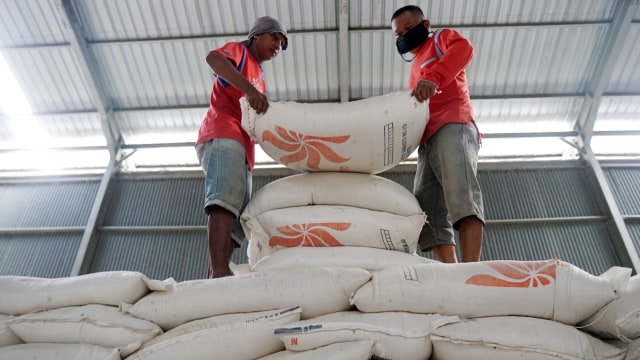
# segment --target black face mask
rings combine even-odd
[[[396,45],[398,52],[402,55],[407,53],[421,45],[428,40],[430,34],[428,30],[423,21],[412,28],[403,35],[401,35],[396,38]]]

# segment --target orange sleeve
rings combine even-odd
[[[420,78],[434,82],[440,88],[445,86],[451,82],[471,61],[474,51],[473,47],[469,40],[464,37],[454,29],[443,29],[440,33],[437,39],[437,43],[443,54],[444,55],[428,67],[424,67],[420,72]]]

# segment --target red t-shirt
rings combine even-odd
[[[412,91],[419,80],[427,80],[437,84],[437,93],[429,99],[429,119],[420,144],[425,142],[443,126],[448,123],[467,123],[473,119],[473,111],[467,84],[465,69],[473,57],[473,47],[470,42],[454,29],[442,29],[437,37],[437,43],[442,52],[442,57],[438,56],[434,42],[434,36],[430,37],[419,49],[412,64],[409,82],[409,87]]]
[[[224,138],[235,139],[243,145],[250,170],[255,166],[255,144],[241,126],[242,115],[239,100],[245,94],[218,76],[214,83],[210,97],[210,106],[199,130],[197,144],[217,138]],[[255,88],[264,94],[266,90],[262,68],[246,46],[238,42],[230,42],[215,51],[229,59],[236,65],[236,69],[248,80],[252,83]]]

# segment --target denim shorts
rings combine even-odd
[[[222,138],[218,138],[205,142],[194,145],[199,161],[205,175],[205,193],[204,212],[208,215],[210,206],[217,205],[229,211],[235,215],[232,232],[232,239],[239,245],[244,241],[245,235],[240,224],[239,216],[245,208],[251,197],[252,185],[252,177],[247,163],[243,146],[237,140]]]
[[[417,167],[414,182],[414,193],[420,205],[427,215],[427,223],[420,234],[419,245],[422,251],[429,251],[434,245],[449,244],[455,245],[454,231],[458,226],[458,221],[468,216],[475,216],[484,222],[484,215],[482,194],[477,177],[477,166],[479,146],[479,135],[475,122],[471,121],[467,124],[459,123],[450,123],[443,126],[424,144],[419,147]]]

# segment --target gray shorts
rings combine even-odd
[[[210,205],[217,205],[233,213],[236,217],[233,223],[231,238],[239,245],[246,239],[238,218],[250,200],[252,188],[252,178],[246,160],[244,147],[238,141],[231,139],[217,138],[207,142],[196,144],[195,147],[199,162],[203,169],[205,176],[205,196],[204,211],[208,215]]]
[[[482,195],[479,183],[477,179],[477,166],[479,146],[479,135],[474,121],[468,124],[458,123],[451,123],[447,124],[437,131],[427,142],[419,147],[417,167],[414,182],[414,193],[420,205],[427,215],[427,223],[423,228],[420,235],[419,244],[421,250],[428,251],[435,245],[448,244],[455,245],[454,230],[458,228],[458,221],[468,216],[475,216],[484,222],[484,216]]]

